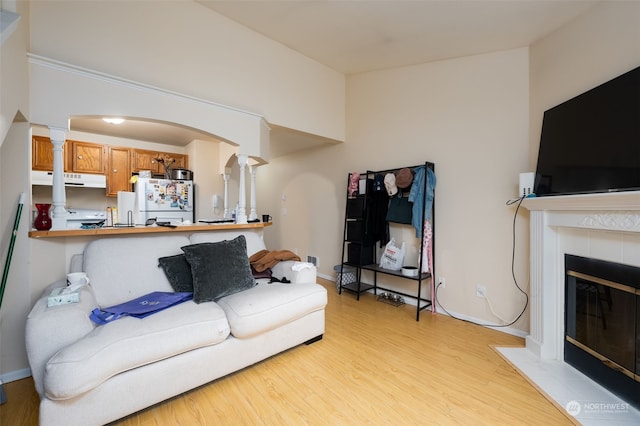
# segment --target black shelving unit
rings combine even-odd
[[[342,268],[345,266],[351,266],[355,268],[355,281],[349,282],[342,282],[345,276],[342,269],[339,278],[338,288],[340,293],[343,289],[355,293],[358,301],[361,293],[371,290],[375,287],[370,284],[366,284],[362,282],[361,277],[362,267],[367,264],[372,264],[374,261],[374,249],[373,244],[367,244],[366,234],[368,206],[369,202],[369,191],[366,190],[362,193],[359,192],[353,196],[347,196],[345,211],[344,233],[342,253]],[[347,188],[351,180],[352,173],[349,173],[347,179]],[[360,174],[360,178],[368,176],[368,172],[365,174]],[[366,186],[369,186],[368,179]]]
[[[364,190],[353,196],[347,195],[345,211],[344,234],[342,252],[341,272],[338,278],[338,287],[340,295],[343,289],[356,294],[358,301],[362,293],[372,290],[377,296],[377,290],[381,290],[416,299],[416,321],[419,321],[421,311],[433,306],[432,300],[422,296],[422,288],[423,282],[429,280],[431,284],[431,298],[434,293],[434,271],[420,273],[415,277],[404,276],[401,271],[395,271],[382,268],[378,265],[378,243],[370,234],[371,208],[373,182],[376,175],[384,175],[388,173],[397,173],[403,167],[393,169],[372,171],[360,173],[360,179],[365,181]],[[417,294],[409,294],[378,286],[378,274],[393,276],[417,282]],[[423,213],[427,197],[428,176],[427,167],[435,172],[435,164],[430,162],[426,162],[422,165],[406,167],[413,170],[421,166],[425,166],[425,178],[423,184]],[[430,259],[433,267],[435,263],[434,255],[435,249],[435,196],[434,196],[431,221],[432,233]],[[342,271],[346,265],[355,268],[355,281],[342,283],[344,275]],[[418,271],[423,271],[423,252],[428,248],[424,246],[424,238],[420,237]],[[363,283],[362,278],[362,270],[373,272],[373,283]],[[351,180],[352,172],[347,175],[347,188]]]

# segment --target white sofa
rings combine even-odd
[[[261,231],[215,231],[188,235],[181,233],[145,236],[101,238],[88,243],[82,255],[73,256],[70,271],[86,271],[92,283],[80,289],[80,303],[47,308],[47,296],[53,288],[65,286],[65,280],[56,281],[46,289],[29,314],[26,326],[26,342],[29,361],[36,389],[41,399],[39,417],[41,425],[87,425],[108,423],[248,366],[297,345],[322,339],[324,331],[324,311],[327,301],[326,289],[315,282],[316,270],[311,264],[288,261],[279,263],[272,268],[274,277],[286,277],[291,284],[258,280],[255,287],[222,298],[215,302],[196,303],[191,300],[142,319],[125,317],[98,327],[88,317],[95,307],[113,306],[153,291],[173,291],[163,269],[158,266],[158,258],[182,253],[181,247],[198,243],[231,240],[241,234],[245,235],[248,256],[265,248]]]

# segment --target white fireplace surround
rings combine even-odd
[[[497,350],[531,382],[558,406],[564,408],[569,417],[574,417],[584,426],[601,426],[615,424],[640,424],[640,411],[601,386],[565,362],[563,354],[564,324],[564,294],[565,280],[564,257],[565,253],[640,267],[640,191],[611,193],[540,197],[524,199],[522,206],[530,211],[530,331],[526,339],[526,348],[508,347]]]
[[[524,199],[522,206],[530,211],[530,332],[526,339],[526,347],[541,359],[563,360],[564,318],[564,253],[631,265],[640,267],[640,191],[541,197]]]

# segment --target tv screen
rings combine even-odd
[[[640,190],[640,66],[578,96],[548,110],[544,114],[534,188],[536,196]]]

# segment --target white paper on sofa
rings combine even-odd
[[[80,298],[78,290],[73,291],[69,291],[68,287],[61,287],[59,288],[54,288],[50,294],[47,300],[47,306],[49,307],[62,305],[67,304],[75,303],[79,302]]]
[[[312,263],[306,262],[296,262],[292,265],[291,269],[294,271],[300,271],[306,269],[312,268],[314,266]]]

